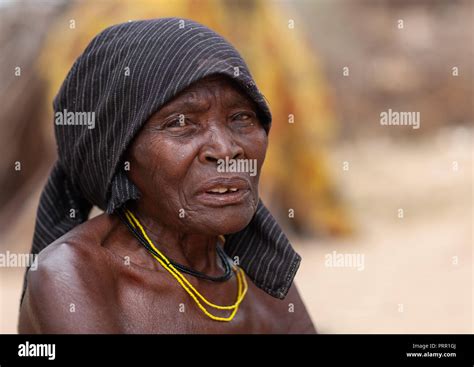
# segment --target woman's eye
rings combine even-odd
[[[176,118],[166,123],[165,126],[167,128],[175,128],[184,127],[188,125],[190,125],[189,124],[188,120],[183,116],[185,115],[181,115]]]
[[[247,120],[252,118],[251,114],[249,113],[241,112],[243,113],[238,113],[235,115],[233,117],[234,120]]]
[[[235,121],[243,126],[251,126],[255,125],[255,121],[254,116],[252,113],[244,112],[240,112],[242,113],[238,113],[232,116],[232,121]]]

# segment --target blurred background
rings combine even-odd
[[[53,127],[52,101],[71,66],[94,35],[110,25],[131,20],[171,16],[195,19],[223,35],[241,52],[270,105],[274,117],[269,150],[261,181],[262,197],[274,213],[303,258],[296,282],[320,333],[473,333],[473,245],[472,146],[474,79],[473,1],[467,0],[379,0],[209,1],[205,0],[69,1],[5,1],[0,1],[0,253],[29,253],[39,196],[56,155]],[[24,269],[0,266],[0,333],[15,333]],[[379,119],[382,111],[420,112],[420,129],[409,126],[382,126]],[[338,254],[363,256],[363,266],[358,268],[346,262],[334,267],[327,261]]]

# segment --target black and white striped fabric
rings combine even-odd
[[[32,249],[32,253],[36,254],[67,232],[87,219],[93,204],[111,214],[130,200],[138,199],[140,194],[136,186],[128,180],[123,169],[123,155],[132,140],[147,119],[170,99],[195,81],[212,74],[223,74],[235,79],[258,105],[266,130],[270,128],[271,114],[245,63],[237,51],[222,37],[206,27],[193,21],[175,18],[164,18],[124,23],[106,29],[95,37],[75,63],[66,78],[53,104],[55,112],[95,112],[95,126],[92,130],[88,126],[54,125],[58,148],[58,158],[40,198]],[[254,217],[249,225],[240,232],[226,236],[225,251],[232,257],[238,256],[241,266],[256,285],[272,296],[283,299],[287,293],[301,260],[276,222],[261,201]]]

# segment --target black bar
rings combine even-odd
[[[228,356],[230,360],[249,367],[255,365],[253,358],[262,358],[268,363],[273,360],[278,362],[291,361],[292,366],[300,365],[297,361],[307,361],[309,366],[339,366],[343,364],[350,366],[362,363],[373,363],[377,366],[391,365],[468,366],[474,366],[474,335],[375,335],[368,335],[184,335],[0,335],[0,367],[21,366],[58,366],[81,365],[92,366],[101,365],[134,366],[155,364],[161,366],[169,360],[174,366],[181,365],[183,361],[188,360],[195,365],[206,365],[215,364],[217,355]],[[18,356],[31,353],[43,353],[43,356]],[[406,353],[421,353],[416,356],[410,356]],[[53,355],[52,344],[54,344],[54,360]],[[433,353],[442,353],[441,357]]]

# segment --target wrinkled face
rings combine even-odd
[[[189,87],[165,105],[148,120],[130,147],[127,158],[130,162],[129,177],[143,194],[139,202],[163,225],[183,233],[212,235],[234,233],[244,228],[252,218],[258,205],[258,182],[267,147],[267,135],[258,117],[256,104],[231,79],[224,76],[211,76],[201,80]]]

